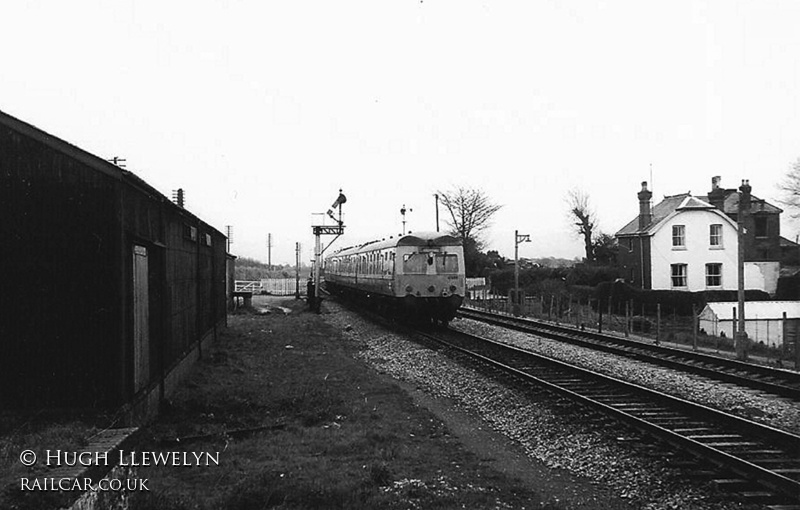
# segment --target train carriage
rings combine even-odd
[[[331,293],[345,294],[358,298],[379,309],[399,312],[406,317],[437,321],[445,323],[451,320],[462,303],[466,290],[462,244],[456,237],[433,232],[422,232],[406,235],[393,239],[371,242],[359,246],[343,249],[326,258],[324,268],[326,289]]]

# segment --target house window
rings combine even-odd
[[[755,237],[763,238],[768,237],[768,227],[767,218],[763,216],[757,216],[754,218],[755,226]]]
[[[672,288],[683,288],[687,287],[687,264],[671,264],[671,270]]]
[[[722,264],[718,263],[710,263],[706,265],[706,287],[718,287],[722,285],[721,281],[722,275]]]
[[[709,242],[711,247],[722,247],[722,224],[710,224],[710,233]]]
[[[673,247],[678,248],[685,248],[685,225],[673,225],[672,230],[672,243]]]

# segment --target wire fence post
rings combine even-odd
[[[660,344],[661,319],[661,304],[657,302],[657,310],[656,331],[656,335],[655,344],[658,345]]]
[[[597,303],[598,313],[598,333],[602,333],[603,318],[602,307],[600,300],[598,299]]]
[[[629,337],[629,332],[630,310],[630,301],[626,299],[625,304],[625,318],[624,331],[624,335],[626,338]]]
[[[560,294],[559,296],[555,298],[555,321],[557,325],[559,324],[560,316]]]
[[[567,322],[572,325],[572,295],[568,293],[568,299],[567,318]]]

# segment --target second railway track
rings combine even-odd
[[[628,339],[611,335],[579,330],[575,328],[541,321],[491,313],[471,308],[462,308],[459,313],[460,317],[468,318],[499,326],[618,355],[698,375],[798,401],[800,401],[800,373],[763,366],[697,352],[672,348]]]

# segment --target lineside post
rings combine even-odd
[[[314,277],[309,289],[308,301],[310,309],[318,313],[321,311],[320,282],[320,275],[323,253],[337,238],[343,234],[344,228],[342,220],[342,206],[347,200],[340,188],[338,197],[326,214],[335,221],[336,225],[332,226],[318,225],[312,227],[315,238],[315,246]],[[326,247],[322,248],[321,235],[335,235],[336,237]],[[339,215],[338,220],[333,213],[333,209],[338,209]]]

